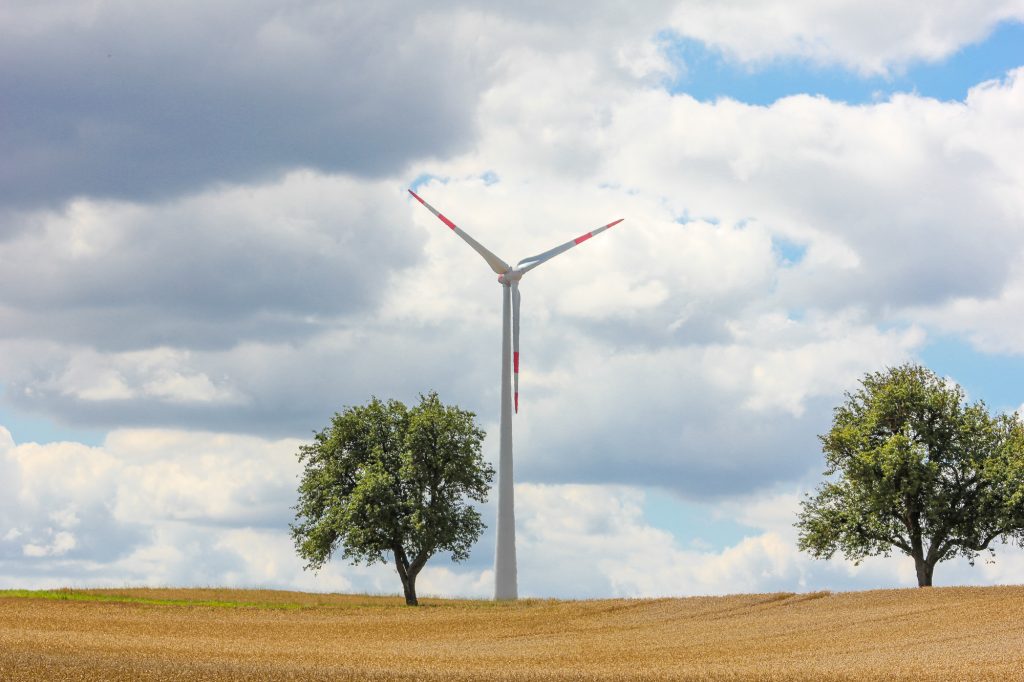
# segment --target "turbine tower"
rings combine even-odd
[[[519,261],[514,268],[483,246],[410,189],[410,194],[481,255],[495,273],[503,288],[500,438],[497,537],[495,560],[495,600],[517,600],[517,569],[515,539],[512,428],[513,395],[515,412],[518,413],[519,338],[520,295],[519,282],[526,272],[621,222],[619,219],[542,253]]]

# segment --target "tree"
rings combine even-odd
[[[475,414],[442,403],[433,391],[411,409],[396,400],[383,402],[373,397],[367,405],[346,408],[334,416],[330,426],[315,434],[313,443],[301,445],[297,457],[304,466],[292,535],[298,555],[307,561],[306,569],[319,570],[340,546],[343,558],[355,563],[387,563],[389,553],[401,579],[407,605],[418,605],[415,585],[418,574],[432,556],[439,552],[450,552],[454,561],[464,561],[485,527],[470,501],[484,503],[495,471],[481,457],[481,445],[485,433],[475,425]]]
[[[797,523],[799,548],[818,558],[830,558],[837,550],[856,563],[871,555],[889,556],[894,548],[914,558],[919,587],[931,586],[935,564],[962,555],[972,564],[980,552],[987,550],[994,556],[993,540],[1014,541],[1024,547],[1024,426],[1018,414],[991,416],[982,400],[968,405],[963,390],[920,365],[907,364],[864,376],[859,389],[846,395],[846,401],[835,409],[831,431],[820,437],[827,463],[826,476],[833,476],[804,499]]]

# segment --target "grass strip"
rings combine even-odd
[[[0,598],[28,598],[67,601],[122,603],[168,606],[199,606],[223,608],[252,608],[286,610],[296,610],[305,608],[302,604],[293,603],[252,602],[211,600],[165,599],[138,597],[123,595],[95,594],[66,589],[58,590],[36,590],[8,589],[0,591]]]

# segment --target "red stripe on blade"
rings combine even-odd
[[[514,373],[519,374],[519,352],[515,352],[513,355]]]
[[[438,218],[453,230],[456,228],[455,224],[453,223],[447,218],[442,214],[438,213]]]
[[[574,240],[575,244],[579,244],[589,239],[593,236],[593,232],[585,234],[579,237]]]
[[[622,222],[625,219],[619,219],[615,221],[605,226],[607,227],[605,228],[609,228],[614,226]]]
[[[425,204],[424,200],[420,197],[414,192],[410,189],[409,188],[409,193],[422,204]]]

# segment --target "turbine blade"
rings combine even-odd
[[[512,308],[512,339],[513,361],[514,399],[515,412],[518,413],[519,395],[518,387],[519,371],[519,332],[520,310],[520,295],[518,285],[518,281],[511,282]]]
[[[508,264],[483,246],[410,189],[409,193],[422,204],[482,256],[492,269],[496,273],[500,275],[508,272],[511,268]]]
[[[576,238],[540,254],[523,259],[517,264],[516,269],[524,273],[534,268],[556,256],[564,252],[614,226],[623,221],[623,219],[619,219],[595,229]]]

